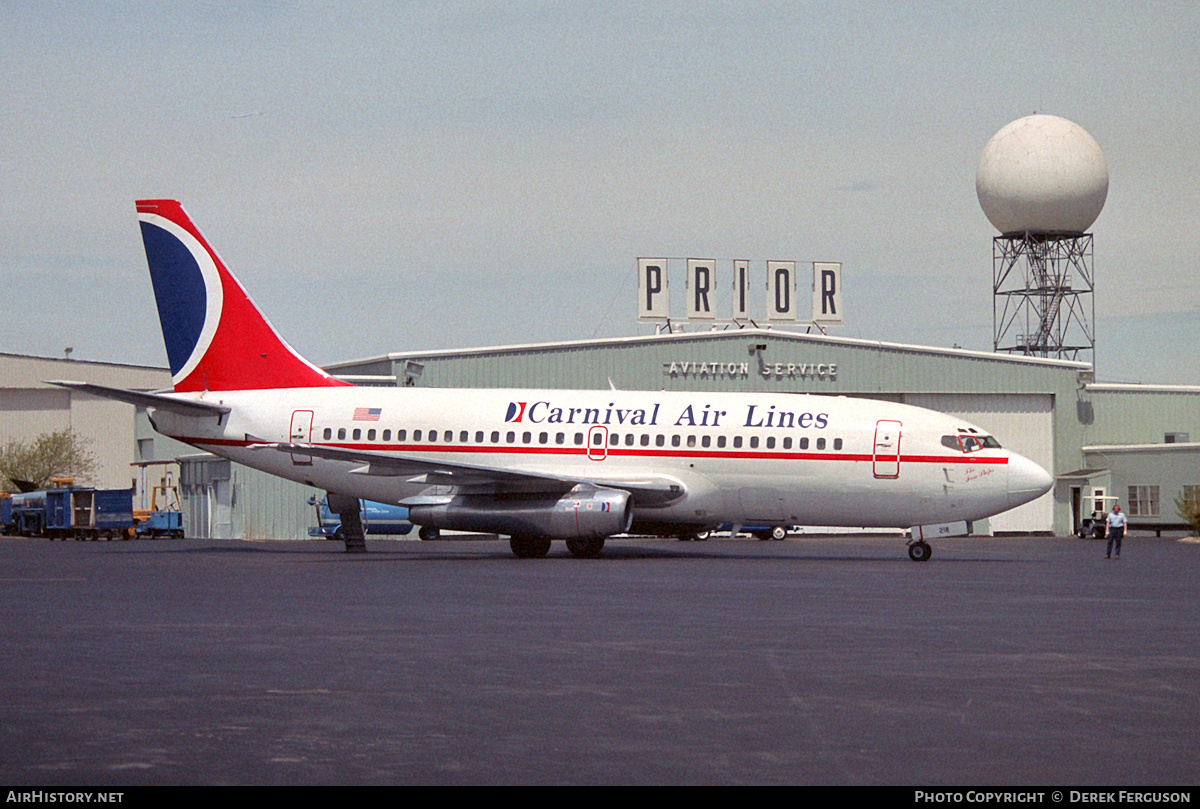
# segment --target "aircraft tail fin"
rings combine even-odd
[[[137,209],[175,392],[339,386],[350,384],[334,378],[303,358],[283,340],[197,229],[177,200],[138,200]]]

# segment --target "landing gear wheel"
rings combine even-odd
[[[908,553],[912,561],[919,562],[928,561],[932,553],[931,547],[923,541],[919,541],[908,546]]]
[[[510,540],[510,547],[514,555],[519,559],[542,558],[548,554],[551,546],[551,540],[547,538],[524,536],[512,536]]]
[[[773,526],[770,531],[770,539],[777,541],[781,541],[786,539],[788,534],[787,526]]]
[[[439,539],[440,535],[439,529],[427,526],[424,526],[419,529],[418,534],[420,540],[425,541],[431,541]]]
[[[603,549],[605,544],[605,538],[588,538],[586,539],[575,539],[566,541],[566,545],[569,552],[574,558],[595,558],[599,556]]]

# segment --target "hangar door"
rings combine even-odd
[[[1010,449],[1031,459],[1054,474],[1053,396],[1046,394],[913,394],[904,397],[906,403],[960,417],[994,435],[1006,449]],[[989,522],[992,532],[1048,532],[1053,530],[1054,503],[1052,490],[1035,501],[991,518]]]

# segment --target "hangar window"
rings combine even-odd
[[[1159,517],[1159,496],[1160,490],[1159,486],[1141,485],[1128,486],[1127,515],[1131,517]]]
[[[330,440],[332,437],[332,428],[325,428],[323,432],[323,438],[326,440]]]

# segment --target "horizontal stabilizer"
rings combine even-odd
[[[46,383],[72,390],[140,406],[169,411],[188,417],[220,416],[230,412],[230,408],[224,405],[177,398],[170,395],[129,390],[76,381],[50,380]]]

